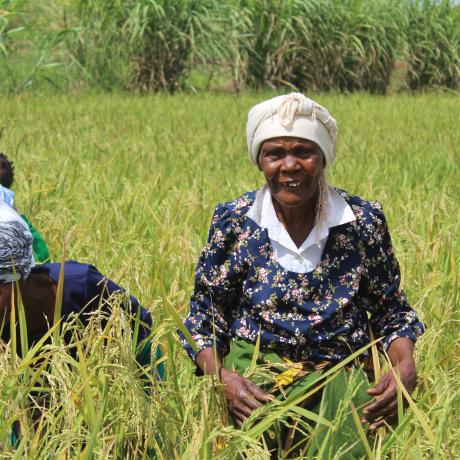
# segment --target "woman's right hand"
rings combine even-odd
[[[221,367],[220,375],[221,381],[225,386],[225,393],[230,411],[235,418],[237,425],[241,427],[245,419],[250,416],[253,411],[265,403],[273,400],[275,396],[266,393],[250,380],[242,376],[235,372],[230,371]]]

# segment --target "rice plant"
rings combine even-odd
[[[24,94],[3,99],[0,124],[3,129],[0,146],[16,162],[16,206],[29,217],[46,238],[55,260],[74,259],[94,263],[100,270],[129,289],[154,314],[153,338],[162,348],[168,377],[162,383],[150,376],[151,385],[145,392],[143,374],[135,362],[128,321],[114,301],[113,313],[105,329],[96,314],[85,331],[77,324],[67,326],[75,338],[70,346],[55,340],[51,330],[50,343],[39,349],[30,348],[25,358],[11,343],[0,344],[0,458],[6,458],[117,458],[174,458],[265,459],[269,456],[258,435],[262,426],[250,423],[241,431],[228,424],[216,380],[194,376],[194,368],[178,343],[176,318],[186,315],[196,261],[205,241],[214,206],[264,183],[259,171],[248,161],[245,149],[244,124],[248,107],[271,94],[243,92],[240,96],[208,94],[164,94],[136,96],[125,93],[74,95]],[[337,117],[341,131],[336,164],[330,169],[330,182],[350,192],[382,201],[403,275],[402,283],[410,301],[428,328],[417,345],[418,387],[412,398],[416,406],[401,414],[401,424],[368,444],[375,459],[456,458],[460,448],[460,402],[458,338],[460,245],[457,235],[460,223],[457,204],[460,193],[460,170],[457,151],[459,99],[443,93],[393,95],[384,98],[358,94],[345,96],[334,93],[313,96]],[[11,443],[11,426],[19,422],[22,435],[17,446]],[[266,417],[275,416],[280,407],[267,409]],[[40,408],[41,416],[33,418],[35,408]],[[344,450],[335,457],[347,459]]]

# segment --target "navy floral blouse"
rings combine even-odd
[[[246,216],[259,191],[248,192],[235,200],[216,206],[207,243],[198,262],[194,290],[185,324],[199,348],[196,353],[181,334],[183,346],[193,360],[202,349],[215,346],[222,357],[228,353],[231,339],[237,337],[255,343],[259,334],[261,350],[273,352],[296,361],[308,360],[313,361],[327,360],[338,362],[369,342],[369,322],[376,337],[384,337],[384,347],[397,337],[407,337],[414,341],[425,330],[400,287],[400,271],[393,250],[385,218],[380,203],[366,201],[336,189],[352,209],[356,217],[354,221],[331,228],[320,262],[311,273],[296,273],[286,270],[277,261],[266,230]]]

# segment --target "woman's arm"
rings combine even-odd
[[[216,374],[224,386],[229,409],[240,426],[252,412],[263,403],[271,400],[272,396],[265,393],[254,383],[235,372],[230,371],[222,367],[222,358],[228,351],[231,338],[230,324],[232,309],[237,308],[242,292],[242,281],[245,275],[245,252],[237,242],[243,226],[229,212],[226,205],[216,207],[212,220],[207,243],[200,257],[196,272],[195,285],[190,304],[190,311],[184,323],[199,350],[195,351],[180,332],[183,345],[189,355],[204,374]]]
[[[397,420],[398,407],[397,406],[397,383],[393,372],[399,373],[400,380],[410,394],[415,389],[417,374],[415,363],[413,357],[414,343],[409,338],[400,337],[391,342],[388,352],[389,357],[394,370],[391,370],[382,376],[377,385],[368,390],[368,394],[378,399],[363,410],[364,416],[363,422],[371,423],[369,429],[374,430],[386,424],[394,424]],[[407,406],[407,401],[404,399],[404,405]]]
[[[196,358],[196,363],[205,375],[214,374],[219,376],[220,380],[224,385],[224,389],[227,400],[229,410],[235,418],[238,426],[241,426],[246,418],[251,415],[252,411],[258,408],[264,403],[271,401],[275,397],[266,393],[250,380],[234,372],[228,370],[223,367],[221,358],[217,354],[214,348],[207,348],[199,352]]]
[[[370,323],[375,336],[384,338],[383,344],[386,349],[392,365],[400,372],[401,381],[410,394],[415,387],[416,379],[416,370],[413,358],[414,343],[418,336],[423,333],[424,327],[409,304],[404,293],[400,288],[400,271],[398,262],[395,256],[385,217],[380,205],[377,203],[372,205],[370,214],[372,222],[370,226],[367,250],[367,266],[369,286],[369,292],[366,298],[366,303],[371,314]],[[395,423],[397,416],[396,381],[392,370],[382,377],[375,387],[369,390],[369,394],[376,397],[377,401],[368,406],[364,412],[366,421],[371,423],[370,428],[375,429],[387,423]]]
[[[238,238],[238,234],[229,212],[224,205],[218,205],[213,216],[206,244],[200,256],[196,269],[194,289],[190,301],[190,309],[184,323],[195,343],[196,347],[192,347],[183,334],[178,331],[183,346],[192,360],[196,362],[197,354],[207,348],[216,348],[221,357],[227,353],[231,336],[228,322],[232,309],[237,308],[242,288],[242,281],[244,274],[241,254],[235,246]]]
[[[411,339],[414,343],[424,330],[424,326],[418,318],[416,313],[408,303],[405,293],[400,287],[401,276],[399,264],[396,258],[386,220],[380,204],[374,203],[369,214],[372,224],[369,225],[366,258],[368,285],[368,292],[366,298],[367,310],[371,313],[370,322],[375,338],[384,337],[383,345],[388,350],[389,345],[398,337],[405,337]]]

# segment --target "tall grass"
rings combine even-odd
[[[21,358],[10,344],[0,344],[0,449],[2,458],[149,458],[154,449],[158,458],[267,458],[267,451],[258,440],[255,425],[240,431],[226,424],[225,410],[213,379],[193,377],[193,368],[179,344],[171,308],[181,317],[186,314],[196,261],[204,243],[214,205],[261,185],[264,179],[245,157],[244,123],[248,107],[269,94],[243,93],[240,97],[216,94],[136,97],[125,94],[65,96],[22,95],[3,99],[0,126],[4,127],[0,150],[10,154],[17,165],[16,202],[19,210],[28,215],[47,239],[55,259],[61,261],[65,242],[66,257],[91,262],[138,297],[151,310],[155,320],[152,338],[163,347],[168,379],[161,383],[154,381],[147,393],[134,357],[128,321],[114,301],[114,312],[105,330],[96,314],[85,332],[77,325],[68,326],[75,336],[72,351],[64,344],[54,342]],[[458,159],[459,131],[455,129],[459,111],[459,98],[441,94],[389,96],[385,98],[362,95],[316,95],[337,117],[341,131],[337,161],[331,170],[330,182],[346,190],[383,203],[397,254],[402,267],[404,290],[428,329],[415,348],[419,384],[413,398],[423,418],[412,409],[403,416],[401,425],[380,441],[369,442],[375,459],[456,458],[460,448],[460,386],[457,378],[460,368],[458,349],[460,243],[457,236],[460,220],[456,207],[460,193],[460,169]],[[23,434],[18,447],[11,447],[9,435],[12,421],[19,421]],[[41,405],[43,414],[34,426],[32,408]],[[272,408],[266,412],[267,418],[280,409]],[[101,336],[111,339],[104,345]]]
[[[33,2],[26,0],[0,0],[0,91],[16,92],[50,85],[54,88],[61,88],[67,84],[69,79],[73,79],[76,75],[71,73],[70,60],[64,42],[73,36],[73,30],[66,25],[62,17],[62,4],[40,0]]]
[[[226,2],[214,0],[0,0],[0,89],[17,91],[49,85],[60,88],[87,86],[109,90],[122,89],[141,91],[173,91],[191,88],[190,73],[200,74],[208,89],[216,74],[233,81],[233,87],[274,88],[286,87],[309,91],[366,92],[384,94],[395,87],[419,90],[436,87],[458,90],[460,78],[460,7],[452,5],[446,0],[289,0],[233,0]],[[406,70],[396,84],[393,71],[397,62]]]
[[[81,70],[84,80],[95,86],[110,90],[122,88],[130,78],[129,60],[129,37],[125,36],[123,27],[125,20],[123,6],[125,2],[105,0],[99,1],[84,0],[75,2],[75,10],[72,16],[77,32],[76,40],[69,42],[70,53]]]
[[[425,1],[419,1],[413,3],[409,8],[407,34],[408,60],[407,83],[410,89],[415,90],[437,87],[443,87],[451,89],[458,89],[460,82],[460,7],[454,12],[448,1],[436,3]]]
[[[163,90],[172,92],[183,87],[184,82],[195,62],[204,63],[225,53],[224,39],[220,33],[223,28],[218,25],[223,19],[222,14],[227,9],[215,0],[152,0],[108,1],[79,0],[77,10],[80,34],[78,40],[75,44],[75,55],[82,68],[97,82],[108,88],[116,86],[152,91]]]
[[[307,91],[328,90],[353,91],[364,90],[376,93],[386,93],[390,84],[390,78],[398,52],[404,39],[405,21],[399,1],[374,1],[346,0],[310,1],[292,0],[285,2],[269,0],[247,1],[243,8],[249,19],[240,42],[247,54],[245,79],[249,85],[259,87],[269,84],[274,87],[291,86]]]

